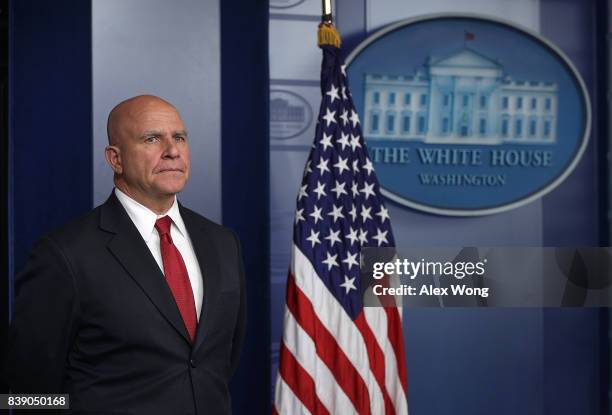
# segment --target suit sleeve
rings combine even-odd
[[[17,393],[60,393],[62,389],[68,352],[72,342],[78,302],[75,282],[71,267],[57,244],[49,238],[44,238],[36,244],[24,269],[15,279],[15,299],[13,317],[9,333],[9,346],[7,367],[7,378],[11,391]]]
[[[231,358],[231,374],[235,373],[238,365],[244,341],[246,329],[246,312],[247,308],[246,301],[246,283],[243,258],[240,241],[235,233],[233,233],[237,248],[237,257],[240,282],[240,303],[238,317],[233,336]]]

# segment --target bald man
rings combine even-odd
[[[138,96],[122,102],[111,111],[108,120],[108,140],[104,156],[114,173],[115,188],[107,201],[79,219],[45,236],[37,243],[25,268],[16,278],[14,314],[9,339],[8,378],[12,393],[68,393],[73,414],[102,414],[163,415],[229,414],[231,410],[228,382],[237,365],[245,331],[245,284],[239,241],[233,232],[182,206],[176,197],[189,179],[190,161],[188,133],[176,108],[163,99],[152,96]]]

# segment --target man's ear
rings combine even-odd
[[[117,174],[122,174],[122,164],[121,160],[120,149],[116,146],[109,145],[105,149],[105,157],[108,163],[116,175]]]

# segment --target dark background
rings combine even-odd
[[[2,259],[1,263],[6,265],[4,267],[5,272],[8,270],[9,257],[8,244],[8,213],[7,209],[8,203],[8,148],[8,58],[9,54],[8,29],[8,0],[0,0],[0,49],[1,53],[0,62],[0,97],[1,101],[0,112],[0,145],[2,146],[0,150],[0,164],[2,171],[0,174],[1,179],[0,183],[0,250],[2,253]],[[2,278],[0,284],[0,329],[2,333],[6,333],[8,329],[8,292],[9,278]],[[0,356],[6,356],[6,342],[0,342]],[[0,390],[4,391],[8,389],[3,378],[0,376]],[[1,275],[8,275],[8,273],[3,273]],[[3,368],[0,363],[0,370]]]

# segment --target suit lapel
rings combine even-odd
[[[220,254],[210,237],[205,231],[194,213],[179,204],[181,215],[186,226],[200,267],[203,280],[203,299],[201,312],[197,328],[194,349],[196,352],[203,342],[208,328],[207,323],[210,317],[211,305],[214,301],[215,293],[219,293],[220,273],[220,266],[219,262]]]
[[[145,242],[116,197],[113,192],[102,208],[100,227],[115,234],[108,244],[107,247],[144,292],[160,312],[184,339],[192,344],[177,305],[161,271]]]

